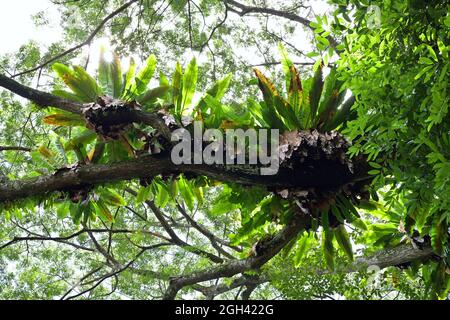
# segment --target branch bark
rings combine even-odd
[[[0,74],[0,87],[3,87],[14,93],[35,103],[39,106],[44,107],[50,106],[54,107],[70,112],[77,114],[81,114],[81,110],[84,105],[67,99],[61,98],[51,94],[37,90],[27,86],[23,85],[16,81],[12,79]]]
[[[235,275],[246,271],[258,269],[273,257],[290,241],[297,235],[299,231],[305,228],[309,222],[309,216],[305,215],[296,215],[289,224],[269,241],[265,245],[265,250],[255,256],[251,256],[242,260],[233,260],[218,267],[194,273],[184,276],[172,278],[165,294],[163,298],[167,300],[175,299],[178,291],[184,287],[205,281],[226,277],[231,277]]]

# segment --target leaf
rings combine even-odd
[[[284,130],[288,129],[284,123],[280,119],[274,105],[274,97],[279,95],[275,87],[259,70],[255,68],[254,72],[258,79],[258,85],[263,95],[265,105],[262,105],[261,109],[264,121],[272,128],[277,129]]]
[[[50,150],[44,146],[40,146],[38,149],[38,152],[44,157],[48,159],[52,158],[54,157],[54,153]]]
[[[70,114],[66,113],[68,114],[54,114],[47,116],[43,118],[43,122],[47,124],[58,126],[83,126],[85,125],[85,121],[80,115],[74,114]]]
[[[327,230],[322,233],[322,243],[323,255],[327,266],[329,270],[334,271],[334,254],[333,241],[334,233],[332,232],[331,233],[329,229]]]
[[[301,117],[301,113],[300,113],[302,105],[303,95],[303,90],[301,81],[300,76],[293,64],[289,69],[290,75],[290,82],[288,92],[288,100],[295,114],[299,119],[300,125],[300,129],[304,129],[306,125],[305,121]]]
[[[283,46],[281,42],[280,42],[278,46],[281,58],[281,63],[284,75],[285,75],[286,89],[287,92],[290,92],[290,88],[292,84],[292,68],[296,69],[295,68],[292,62],[288,56],[288,54],[286,50]]]
[[[177,62],[176,67],[174,73],[172,77],[172,93],[173,103],[175,107],[175,114],[179,115],[181,118],[181,112],[182,90],[182,70],[181,66],[179,62]]]
[[[220,101],[223,97],[228,89],[229,86],[232,78],[232,74],[230,73],[223,78],[215,82],[214,86],[206,92],[215,98]]]
[[[174,13],[176,13],[176,14],[182,11],[187,4],[188,0],[174,0],[169,2]]]
[[[325,79],[324,89],[322,95],[322,100],[319,106],[317,123],[312,125],[319,125],[321,129],[326,126],[327,123],[332,121],[338,109],[338,107],[342,102],[345,96],[346,91],[340,91],[341,83],[337,78],[336,73],[336,69],[332,68],[329,75]]]
[[[188,181],[183,177],[179,177],[181,178],[178,181],[178,185],[181,197],[187,205],[188,209],[192,211],[194,208],[194,195],[192,191]]]
[[[183,78],[182,101],[180,113],[181,114],[190,106],[192,99],[194,95],[197,83],[198,71],[198,67],[195,58],[193,58],[186,69]]]
[[[130,61],[130,65],[128,70],[124,78],[123,89],[122,98],[125,98],[130,95],[131,91],[131,89],[135,75],[136,70],[137,66],[135,61],[131,56]]]
[[[432,65],[434,62],[430,59],[426,57],[420,57],[419,59],[419,63],[421,64]]]
[[[98,200],[98,201],[94,203],[94,207],[97,214],[99,216],[104,220],[106,220],[110,222],[113,222],[113,217],[109,209],[105,203],[102,200]]]
[[[92,148],[92,153],[89,155],[88,156],[89,161],[94,164],[99,162],[103,155],[105,150],[105,142],[101,141],[98,141],[95,145],[93,149]]]
[[[271,81],[267,78],[256,68],[253,69],[255,74],[258,79],[258,85],[263,95],[264,100],[266,103],[268,105],[273,103],[273,98],[275,95],[279,95],[275,87]]]
[[[339,245],[345,253],[351,262],[354,260],[352,246],[347,232],[344,225],[342,224],[338,226],[338,227],[334,229],[334,235]]]
[[[131,91],[132,96],[137,96],[141,94],[146,91],[148,85],[154,73],[156,66],[157,61],[155,55],[152,54],[146,61],[145,66],[139,70],[138,74],[137,75],[130,91]]]
[[[316,115],[319,105],[320,99],[322,92],[324,83],[323,78],[323,66],[324,66],[322,62],[320,62],[315,72],[312,85],[311,90],[309,93],[311,113],[311,121],[313,124],[317,122],[316,119]]]
[[[306,232],[308,233],[303,234],[301,238],[298,243],[295,253],[293,261],[296,268],[300,266],[302,261],[301,260],[304,255],[307,251],[311,245],[311,237],[310,233]]]
[[[79,145],[82,144],[87,144],[93,141],[96,137],[97,136],[95,132],[90,130],[87,130],[71,139],[65,144],[64,148],[66,151],[73,150]]]
[[[351,224],[361,230],[367,231],[365,230],[367,230],[367,226],[364,222],[364,221],[360,219],[356,219],[352,221]]]
[[[56,210],[57,216],[60,219],[64,219],[69,213],[69,202],[64,202],[58,205]]]
[[[170,88],[170,86],[161,86],[149,90],[142,94],[137,97],[136,100],[138,102],[142,105],[150,105],[154,103],[155,103],[158,98],[162,98],[169,92]]]
[[[348,120],[350,114],[350,110],[356,101],[355,96],[350,96],[352,97],[348,98],[338,110],[333,120],[323,126],[322,130],[325,131],[329,131],[333,130],[341,124]]]
[[[440,255],[443,253],[443,246],[445,239],[445,235],[447,231],[447,229],[444,224],[445,223],[440,221],[440,215],[436,213],[433,219],[430,233],[432,246],[436,253]]]
[[[73,66],[75,77],[76,75],[77,81],[77,87],[89,98],[89,102],[92,101],[96,101],[97,97],[103,94],[95,79],[88,74],[82,67],[78,66],[74,65],[76,66]]]
[[[97,76],[100,86],[102,90],[105,95],[112,96],[114,90],[113,79],[112,79],[110,70],[111,68],[110,64],[106,59],[106,50],[105,46],[101,46],[100,49],[99,65],[97,71]]]
[[[62,98],[70,100],[77,102],[83,102],[83,100],[79,97],[73,93],[63,90],[56,89],[52,91],[53,94]]]
[[[160,183],[159,182],[157,188],[157,192],[155,195],[155,199],[154,201],[156,206],[161,207],[159,208],[165,207],[168,203],[170,199],[170,196],[166,186]]]
[[[273,104],[276,110],[281,117],[283,121],[290,131],[301,126],[298,121],[298,120],[294,111],[291,107],[282,97],[278,96],[274,96],[274,100]]]
[[[266,121],[264,115],[263,117],[263,113],[261,105],[257,102],[250,98],[249,98],[247,102],[247,107],[250,113],[260,125],[262,127],[270,127],[270,126]]]
[[[150,190],[151,190],[149,186],[143,187],[145,186],[141,186],[139,190],[138,191],[136,198],[136,203],[138,204],[143,202],[147,200],[148,200],[150,194]]]
[[[204,197],[203,188],[201,187],[195,187],[197,188],[193,188],[193,192],[200,206],[202,206],[204,202]]]
[[[125,200],[116,192],[108,188],[104,188],[99,191],[99,194],[101,198],[104,202],[113,206],[125,206],[126,204]]]
[[[113,54],[113,60],[110,64],[110,69],[109,67],[110,75],[110,76],[112,80],[112,96],[115,98],[119,98],[122,96],[123,84],[122,71],[120,59],[118,55],[114,53]]]

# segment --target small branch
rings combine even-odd
[[[33,149],[27,147],[15,146],[0,146],[0,151],[22,151],[29,152]]]
[[[297,22],[303,25],[311,30],[313,30],[310,24],[312,22],[308,19],[293,13],[264,7],[249,6],[245,5],[233,0],[224,0],[226,4],[233,6],[240,10],[232,9],[228,9],[231,11],[236,13],[241,16],[251,13],[258,13],[267,14],[284,18],[293,21]],[[330,35],[326,37],[330,43],[330,46],[336,50],[336,47],[340,44]]]
[[[106,23],[120,13],[127,9],[129,6],[138,1],[139,0],[131,0],[120,7],[104,18],[96,28],[89,35],[86,40],[75,46],[57,55],[34,68],[18,73],[11,77],[14,78],[26,74],[36,71],[59,59],[64,56],[73,52],[81,48],[86,45],[90,44],[95,37],[105,25]]]
[[[287,226],[276,235],[266,244],[266,248],[263,252],[256,256],[252,256],[242,260],[232,260],[218,267],[202,271],[179,277],[173,277],[170,281],[169,285],[164,295],[164,299],[171,300],[175,298],[179,290],[184,287],[205,281],[226,277],[231,277],[235,275],[246,271],[258,269],[273,257],[288,243],[297,235],[300,230],[304,229],[310,218],[306,215],[296,215]]]

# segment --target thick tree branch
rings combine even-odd
[[[376,266],[382,269],[390,266],[394,266],[417,260],[430,258],[434,254],[431,245],[427,245],[421,248],[417,248],[410,244],[411,243],[407,243],[392,248],[388,248],[378,252],[368,257],[362,257],[357,259],[353,264],[348,267],[344,268],[343,271],[352,272],[366,269],[370,266]]]
[[[139,158],[123,162],[108,164],[85,165],[72,169],[62,169],[51,175],[21,180],[10,181],[0,184],[0,203],[53,192],[70,190],[98,184],[141,178],[151,178],[160,174],[176,174],[183,173],[197,175],[205,175],[215,180],[232,182],[244,185],[260,185],[268,187],[298,187],[311,188],[315,187],[324,188],[337,188],[349,183],[363,179],[360,172],[350,173],[339,169],[342,165],[334,163],[317,161],[315,166],[307,166],[293,170],[288,168],[282,169],[275,175],[260,175],[258,166],[251,169],[238,165],[202,165],[188,164],[174,165],[169,158],[161,156],[144,156]]]
[[[12,79],[0,74],[0,87],[3,87],[16,94],[33,102],[39,106],[44,107],[52,107],[73,113],[81,115],[84,107],[91,105],[92,104],[83,104],[59,97],[52,94],[37,90],[27,86],[23,85]],[[171,132],[160,115],[153,113],[144,112],[139,110],[130,110],[129,117],[132,122],[140,123],[149,125],[155,129],[165,138],[170,141]]]
[[[307,227],[309,220],[309,216],[305,215],[297,215],[286,227],[265,244],[265,248],[260,254],[250,256],[249,258],[241,260],[233,260],[218,267],[198,272],[184,276],[172,278],[163,299],[175,299],[178,291],[184,287],[205,281],[226,277],[231,277],[235,275],[246,271],[258,269],[274,256],[288,243],[297,235],[299,231]]]
[[[81,114],[81,110],[84,105],[67,99],[61,98],[51,94],[34,89],[30,87],[25,86],[12,79],[0,74],[0,87],[3,87],[16,94],[31,101],[40,106],[43,107],[49,106],[58,108],[72,113]]]

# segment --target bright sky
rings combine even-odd
[[[48,0],[1,0],[0,9],[0,54],[9,53],[13,52],[29,40],[33,39],[39,42],[47,45],[59,39],[61,35],[61,29],[59,25],[59,13],[55,6]],[[50,19],[50,24],[45,27],[36,28],[31,18],[31,16],[41,11],[46,11],[46,16]]]

